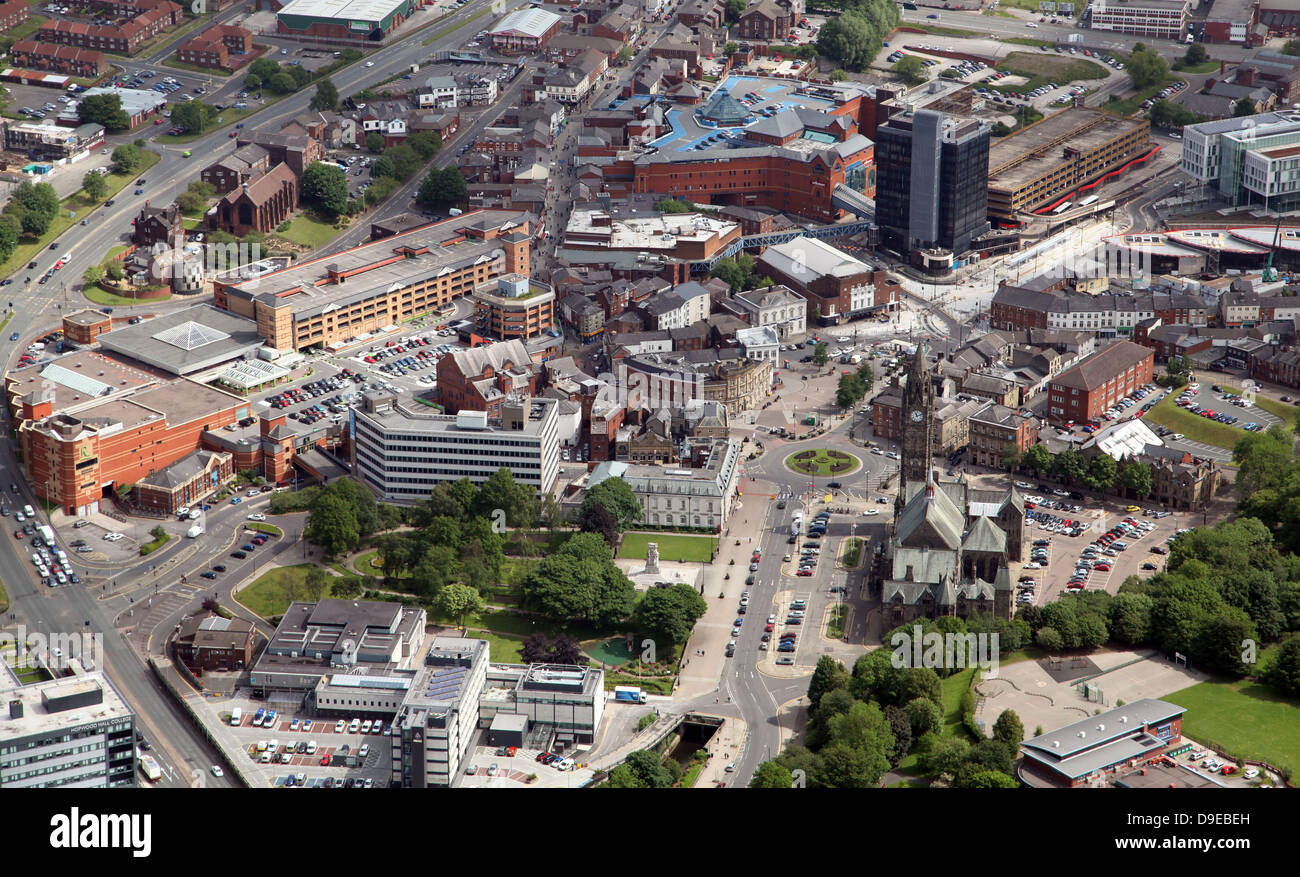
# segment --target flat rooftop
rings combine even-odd
[[[989,188],[1014,190],[1048,173],[1060,165],[1066,147],[1086,154],[1115,139],[1146,127],[1146,123],[1091,110],[1069,109],[1049,117],[991,146],[989,157]]]
[[[504,255],[500,237],[522,230],[533,218],[530,212],[515,210],[479,210],[425,226],[249,279],[229,288],[228,295],[256,301],[274,308],[289,307],[298,320],[365,301],[394,288],[403,288],[449,272],[457,272]],[[343,284],[330,281],[331,269],[347,276]]]
[[[291,0],[279,10],[279,14],[325,19],[342,19],[371,22],[381,21],[396,9],[403,4],[404,0]]]
[[[9,740],[71,729],[100,721],[123,720],[131,717],[134,713],[101,671],[92,671],[82,675],[51,680],[15,688],[0,689],[0,699],[5,705],[0,711],[0,740]],[[102,691],[102,702],[53,712],[47,709],[45,698],[59,698],[81,693],[95,687]],[[23,717],[15,719],[10,717],[9,702],[16,700],[22,703]]]
[[[578,246],[584,240],[605,242],[610,249],[672,249],[679,241],[700,242],[725,235],[738,227],[736,223],[696,213],[674,214],[634,218],[614,217],[607,211],[596,209],[579,209],[573,211],[565,230],[566,241]],[[568,236],[574,236],[573,241],[568,241]]]
[[[103,396],[103,390],[110,387],[114,395],[121,395],[167,378],[165,374],[90,350],[80,350],[59,357],[50,363],[15,369],[9,372],[8,385],[14,393],[25,395],[41,390],[53,393],[53,409],[56,413]]]
[[[100,335],[97,340],[101,348],[137,360],[174,375],[190,374],[251,354],[264,344],[255,321],[203,304],[171,312]]]

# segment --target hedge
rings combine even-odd
[[[171,537],[169,534],[164,534],[162,538],[143,545],[141,547],[139,552],[141,556],[147,555],[162,547],[170,541]]]

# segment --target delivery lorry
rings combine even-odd
[[[638,687],[626,686],[616,686],[614,690],[615,700],[621,702],[637,703],[640,704],[646,703],[646,696],[642,689]]]

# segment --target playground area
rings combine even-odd
[[[1023,661],[1000,667],[997,676],[978,682],[977,691],[984,697],[976,714],[989,730],[1003,710],[1014,709],[1028,732],[1039,726],[1048,731],[1102,711],[1145,698],[1158,698],[1207,680],[1208,675],[1186,668],[1151,650],[1098,651],[1088,656],[1049,657],[1040,661]]]

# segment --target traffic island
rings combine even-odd
[[[789,455],[784,462],[787,468],[802,475],[816,477],[827,477],[851,474],[861,466],[860,458],[843,451],[824,448],[812,448]]]

